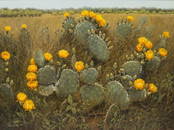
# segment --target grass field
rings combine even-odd
[[[147,20],[145,26],[146,32],[150,34],[150,39],[154,45],[159,43],[159,35],[166,31],[170,33],[170,37],[166,48],[169,53],[165,61],[161,65],[158,71],[153,73],[146,74],[145,80],[156,83],[159,88],[158,93],[149,96],[145,101],[132,104],[128,110],[122,111],[118,111],[114,110],[114,112],[109,119],[109,127],[106,127],[104,121],[106,113],[109,107],[107,103],[99,106],[84,114],[80,113],[74,114],[63,112],[61,113],[57,112],[62,104],[60,101],[56,102],[57,100],[54,95],[47,98],[38,96],[36,97],[30,92],[28,92],[30,96],[33,96],[33,99],[38,100],[38,108],[30,113],[24,112],[19,107],[14,108],[15,114],[13,112],[9,112],[8,116],[2,114],[0,117],[0,126],[5,129],[8,128],[26,130],[33,128],[38,130],[47,129],[45,130],[70,129],[89,129],[94,130],[105,129],[109,129],[117,130],[115,129],[136,130],[170,130],[174,129],[173,120],[174,122],[174,85],[173,81],[174,67],[174,14],[125,14],[107,13],[102,15],[109,25],[106,34],[109,38],[113,47],[111,51],[111,55],[108,61],[103,63],[99,63],[102,67],[102,73],[99,80],[99,84],[106,84],[106,75],[113,71],[112,66],[116,61],[119,67],[127,60],[125,55],[130,55],[138,39],[126,39],[123,45],[119,45],[119,38],[116,34],[117,21],[127,16],[133,16],[135,20],[133,22],[134,26],[138,25],[139,21],[143,19]],[[4,32],[4,26],[8,25],[12,27],[11,33],[16,41],[20,34],[20,26],[25,23],[31,36],[32,46],[28,50],[20,48],[19,57],[22,56],[22,51],[28,51],[27,55],[22,60],[18,59],[23,65],[17,72],[13,69],[14,73],[16,74],[20,72],[23,73],[18,77],[17,83],[24,79],[26,71],[25,70],[30,59],[38,49],[52,53],[54,57],[58,49],[64,48],[70,51],[75,46],[72,46],[60,41],[62,34],[62,24],[65,19],[63,15],[55,15],[45,14],[40,17],[12,17],[0,18],[0,32]],[[89,57],[85,55],[82,48],[75,48],[78,54],[77,59],[87,62]],[[15,94],[26,86],[24,81],[21,81],[20,85],[15,84]],[[142,31],[138,36],[143,36],[147,34]],[[80,14],[76,14],[71,17],[79,18]],[[25,43],[19,43],[25,47]],[[25,90],[26,92],[30,90]]]

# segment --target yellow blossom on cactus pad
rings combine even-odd
[[[29,65],[27,69],[27,71],[32,72],[37,72],[38,68],[36,65]]]
[[[156,93],[158,90],[157,86],[155,84],[151,83],[148,85],[148,91],[150,91],[152,93]]]
[[[26,79],[32,81],[32,80],[36,80],[37,79],[37,75],[36,74],[32,72],[28,72],[26,75]]]
[[[34,109],[35,109],[35,105],[33,101],[29,99],[25,100],[25,101],[23,105],[23,109],[26,111],[30,111]]]
[[[61,49],[63,50],[59,50],[58,53],[59,58],[67,58],[69,56],[69,52],[67,50]]]
[[[75,62],[75,67],[74,65],[75,69],[79,72],[82,71],[85,67],[84,62],[80,61],[76,61],[78,62]]]
[[[64,15],[64,17],[69,17],[71,15],[67,12],[65,12]]]
[[[134,81],[134,85],[135,89],[140,90],[144,89],[145,85],[145,81],[142,79],[137,79]]]
[[[160,48],[159,47],[158,52],[161,56],[167,56],[168,52],[165,48]]]
[[[96,14],[92,11],[89,12],[89,17],[94,18],[95,18]]]
[[[142,44],[138,43],[135,48],[135,49],[137,52],[141,52],[142,51],[144,46]]]
[[[171,37],[170,36],[170,33],[168,32],[163,32],[162,35],[162,37],[167,38]]]
[[[45,60],[48,61],[52,60],[53,58],[52,54],[47,52],[48,53],[44,53]]]
[[[153,47],[153,43],[150,41],[146,41],[148,42],[144,42],[146,43],[144,44],[147,49],[151,49]]]
[[[27,25],[26,24],[22,24],[21,27],[23,29],[27,29]]]
[[[143,44],[141,45],[146,45],[144,44],[149,41],[148,40],[146,37],[139,37],[138,39],[138,43]]]
[[[151,50],[149,50],[145,52],[145,56],[147,60],[152,60],[154,57],[154,52]]]
[[[81,16],[89,16],[89,11],[85,10],[84,9],[81,13]]]
[[[25,93],[21,92],[19,92],[16,97],[17,101],[21,102],[22,103],[27,99],[27,95]]]
[[[9,60],[11,56],[9,52],[8,51],[4,51],[2,52],[1,53],[1,58],[5,60],[5,61]]]
[[[97,14],[95,18],[97,22],[99,22],[103,20],[103,17],[102,16],[98,14],[98,16]]]
[[[29,65],[35,65],[35,61],[34,58],[31,58],[29,63],[31,64]]]
[[[134,17],[132,16],[127,16],[127,20],[130,22],[133,22],[134,21]]]
[[[102,27],[106,26],[106,21],[104,19],[99,22],[99,26]]]
[[[29,81],[28,80],[27,85],[30,89],[34,89],[38,87],[38,81]]]
[[[11,26],[6,26],[5,25],[4,30],[8,32],[11,31]]]

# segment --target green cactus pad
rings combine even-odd
[[[67,17],[63,23],[63,28],[67,31],[71,29],[74,29],[76,25],[76,22],[74,18],[70,17],[68,17],[68,19]]]
[[[157,71],[158,67],[159,68],[161,61],[159,57],[155,56],[153,59],[145,63],[144,67],[145,69],[145,71],[152,72]]]
[[[34,55],[34,59],[36,64],[40,67],[44,67],[45,63],[45,60],[44,55],[42,50],[37,50]]]

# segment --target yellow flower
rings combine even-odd
[[[37,72],[38,68],[36,65],[29,65],[27,69],[29,72]]]
[[[148,90],[152,93],[156,93],[158,90],[157,86],[155,84],[151,83],[148,85]]]
[[[146,43],[145,41],[145,46],[147,49],[151,49],[153,46],[152,42],[151,41],[147,41]]]
[[[19,92],[16,97],[18,99],[16,100],[22,103],[27,99],[27,95],[25,93],[21,92]]]
[[[9,32],[10,30],[11,32],[11,26],[6,26],[4,27],[5,31]]]
[[[23,29],[27,29],[27,25],[26,24],[22,24],[21,27]]]
[[[48,61],[52,60],[53,58],[52,54],[47,52],[48,53],[44,53],[45,60]]]
[[[127,20],[130,22],[133,22],[134,21],[134,17],[132,16],[127,16]]]
[[[38,81],[29,81],[28,80],[27,85],[30,89],[34,89],[38,87]]]
[[[81,16],[89,16],[89,11],[85,10],[84,9],[81,13]]]
[[[24,102],[23,107],[23,109],[26,111],[30,111],[34,109],[35,109],[35,105],[33,101],[29,99],[28,99]]]
[[[71,15],[67,12],[65,12],[64,15],[64,17],[69,17]]]
[[[85,66],[84,67],[84,62],[80,61],[76,61],[78,62],[75,62],[75,69],[79,72],[83,70]]]
[[[134,82],[134,86],[137,90],[141,90],[144,89],[145,85],[145,81],[142,79],[136,79]]]
[[[1,53],[1,58],[5,60],[5,61],[9,60],[11,56],[9,52],[8,51],[4,51],[2,52]]]
[[[170,36],[170,33],[168,32],[163,32],[162,35],[162,37],[167,38],[171,37]]]
[[[104,19],[99,22],[99,26],[102,27],[106,26],[106,21]]]
[[[96,14],[92,11],[89,12],[89,17],[94,18],[95,18]]]
[[[168,52],[165,48],[159,48],[158,53],[162,56],[167,56]]]
[[[135,48],[135,49],[137,52],[141,52],[143,49],[143,45],[139,43],[138,43]]]
[[[147,38],[143,37],[139,37],[138,39],[138,43],[143,44],[141,45],[145,45],[145,43],[149,40]]]
[[[154,52],[151,50],[149,50],[145,52],[145,56],[147,60],[150,60],[154,58]]]
[[[99,22],[103,20],[103,17],[100,15],[96,15],[95,19],[96,19],[97,22]]]
[[[32,81],[32,80],[36,80],[37,79],[37,75],[36,74],[32,72],[28,72],[26,75],[26,79]]]
[[[34,58],[31,58],[30,61],[30,65],[35,65],[35,62]]]
[[[67,50],[61,49],[63,50],[59,50],[58,53],[59,58],[67,58],[69,56],[69,52]]]

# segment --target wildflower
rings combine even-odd
[[[5,60],[5,61],[9,60],[11,56],[9,52],[8,51],[4,51],[2,52],[1,53],[1,58]]]
[[[135,49],[137,52],[141,52],[143,49],[143,45],[139,43],[138,43],[135,48]]]
[[[11,30],[11,26],[5,26],[4,28],[6,32],[12,31]]]
[[[106,25],[106,21],[104,19],[99,22],[99,26],[103,27],[104,26]]]
[[[38,81],[29,81],[28,80],[27,85],[30,89],[34,89],[38,87]]]
[[[58,53],[59,58],[67,58],[69,56],[69,52],[67,50],[61,49],[63,50],[59,50]]]
[[[37,72],[38,68],[36,65],[29,65],[27,69],[29,72]]]
[[[22,24],[21,27],[23,29],[27,29],[27,25],[26,24]]]
[[[171,37],[170,36],[170,33],[168,32],[163,32],[162,35],[162,37],[167,38]]]
[[[31,72],[30,72],[26,74],[26,79],[30,81],[36,80],[37,79],[37,75],[35,73]]]
[[[85,66],[84,67],[84,62],[80,61],[76,61],[78,62],[75,62],[75,69],[79,72],[83,70]]]
[[[145,85],[145,81],[142,79],[136,79],[134,82],[134,86],[137,90],[141,90],[144,89]]]
[[[139,37],[138,39],[138,43],[139,43],[143,45],[149,40],[145,37]]]
[[[35,105],[33,101],[29,99],[28,99],[24,102],[23,107],[23,109],[26,111],[30,111],[34,109],[35,109]]]
[[[67,12],[65,12],[64,15],[64,17],[69,17],[71,15]]]
[[[35,65],[35,62],[34,58],[31,58],[30,61],[30,65]]]
[[[134,21],[134,17],[132,16],[127,16],[127,20],[130,22],[133,22]]]
[[[155,84],[151,83],[148,85],[148,91],[150,91],[152,93],[156,93],[158,90],[157,86]]]
[[[158,53],[162,56],[167,56],[168,52],[165,48],[159,48]]]
[[[100,15],[96,15],[95,20],[98,22],[102,21],[103,19],[104,18]]]
[[[48,53],[44,53],[44,58],[45,56],[46,61],[49,61],[53,59],[53,58],[52,54],[47,52]]]
[[[27,99],[27,95],[25,93],[21,92],[19,92],[16,97],[18,99],[16,100],[22,103]]]
[[[96,14],[92,11],[89,12],[89,17],[94,18],[95,18]]]
[[[145,52],[145,56],[147,60],[150,60],[154,58],[154,52],[151,50],[149,50]]]
[[[84,9],[81,13],[81,16],[89,16],[89,11],[85,10]]]
[[[146,43],[144,44],[147,49],[151,49],[153,46],[152,42],[150,41],[146,41],[148,42],[144,42]]]

